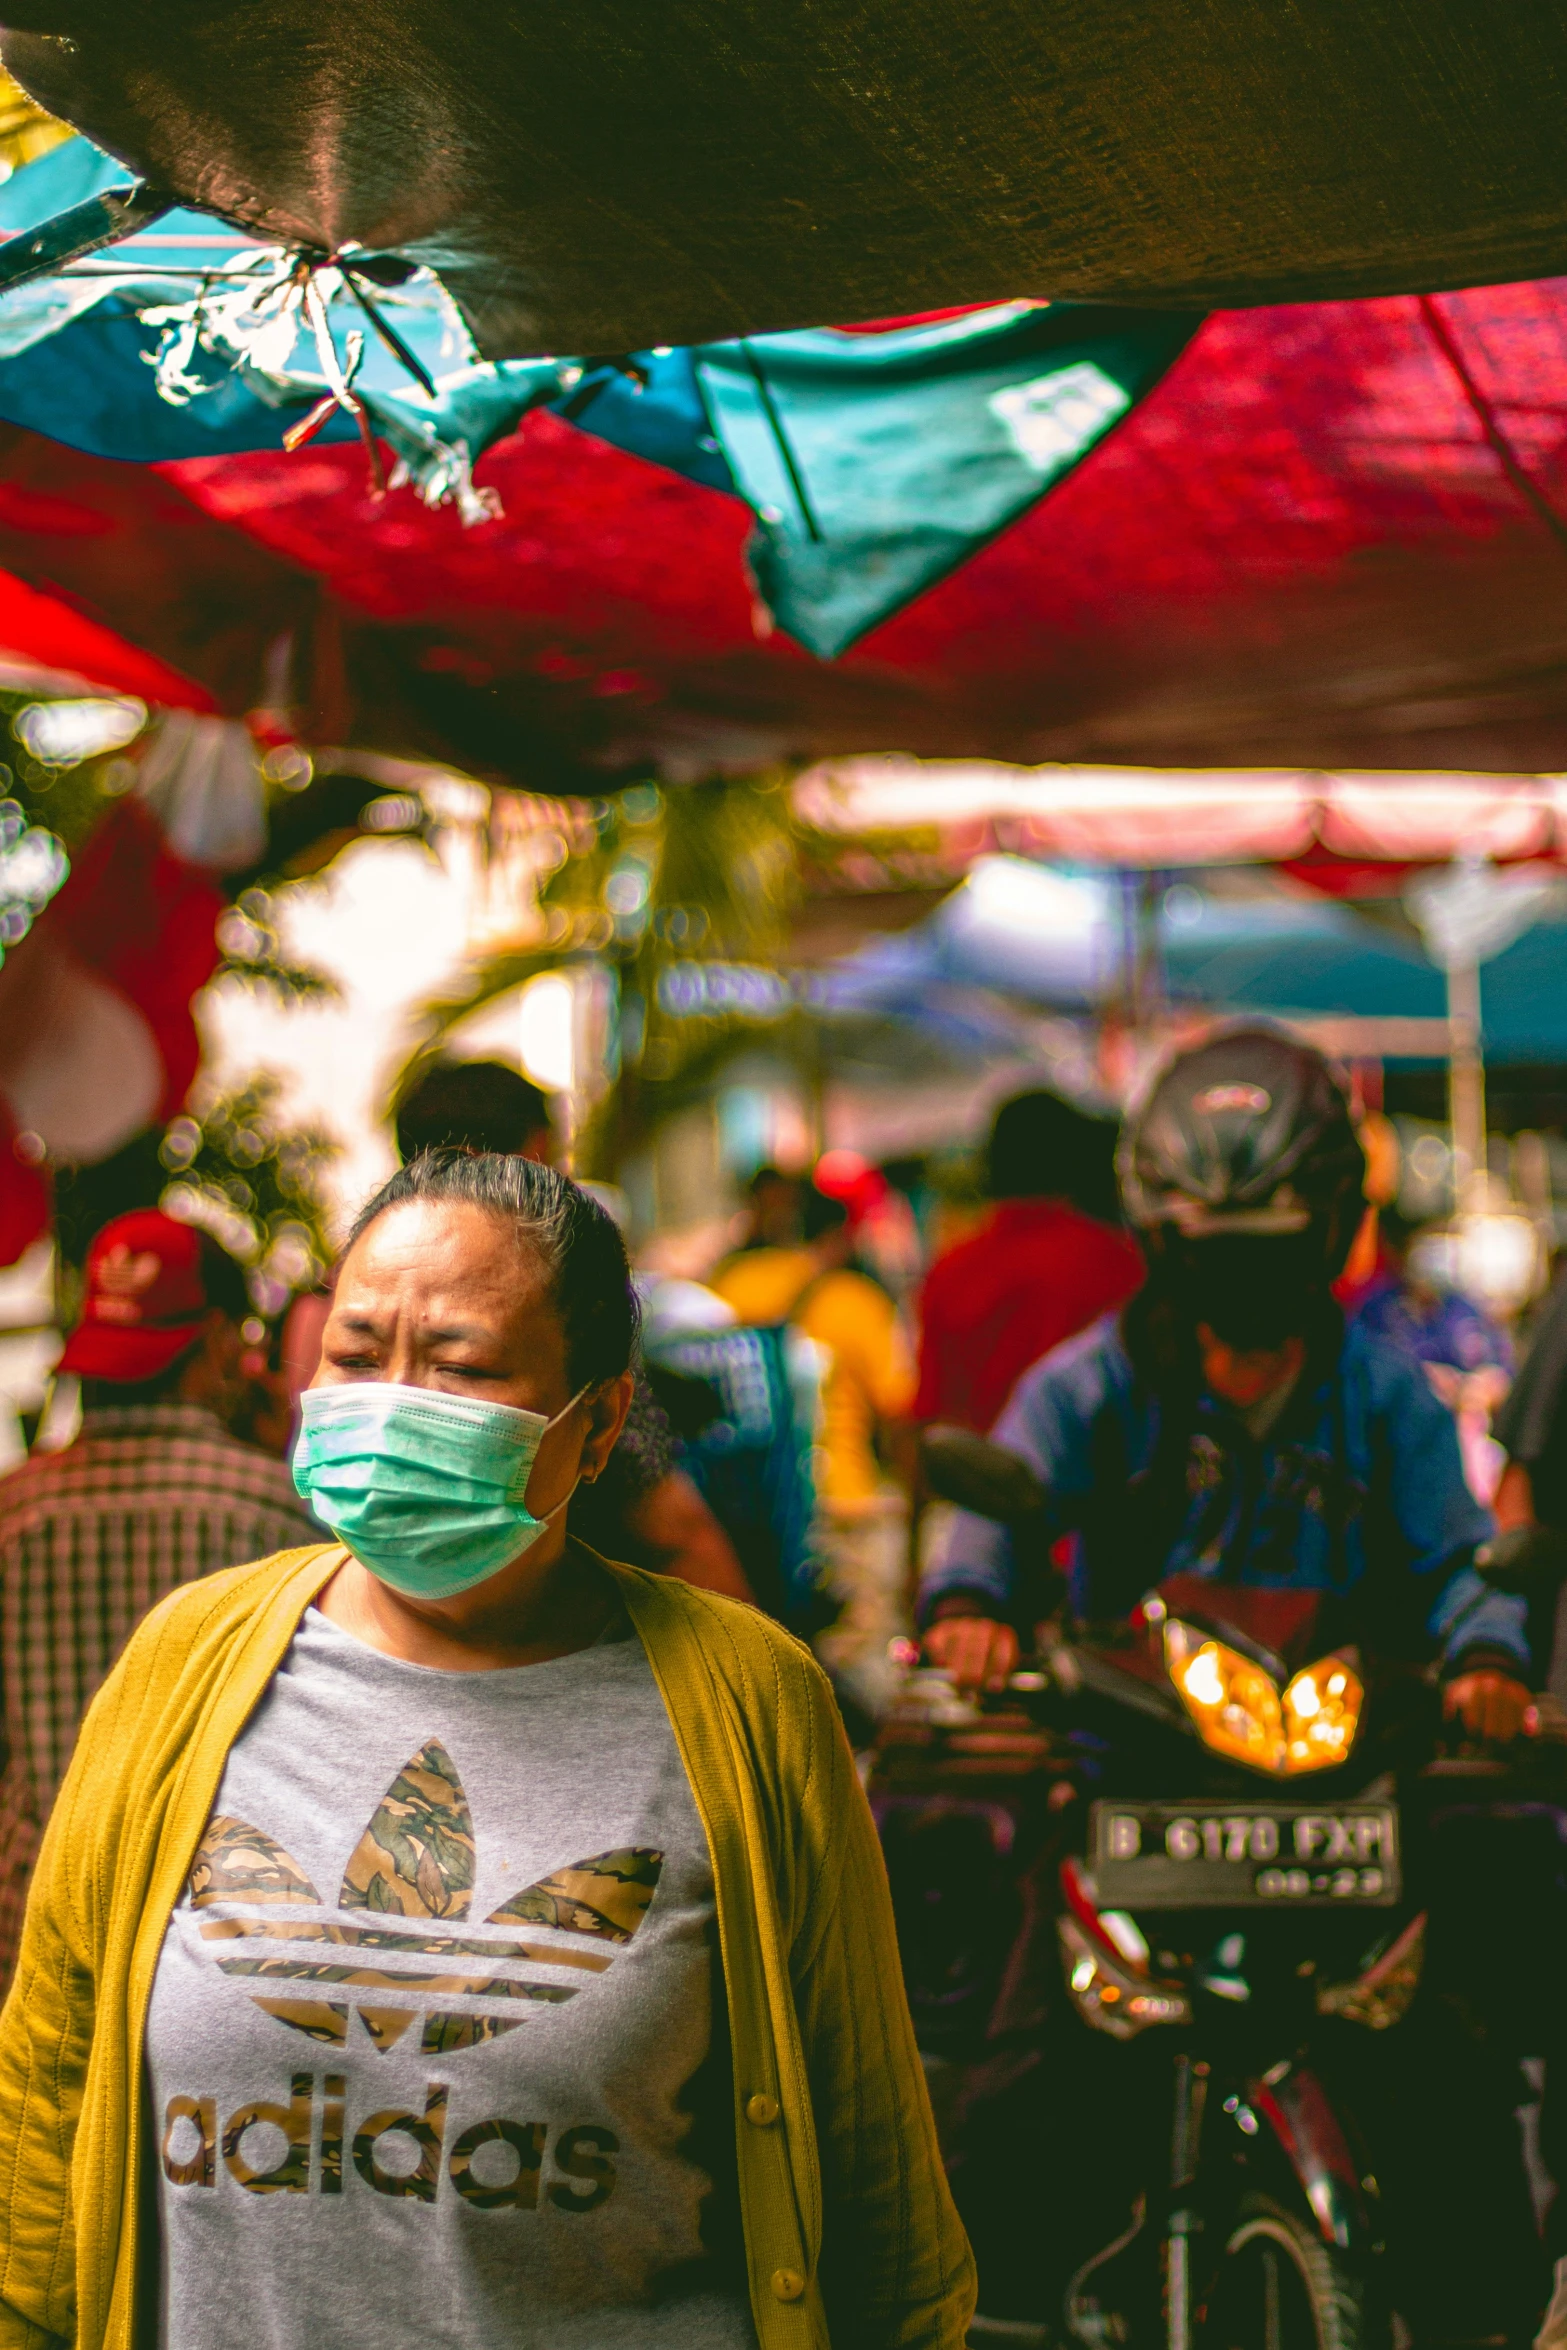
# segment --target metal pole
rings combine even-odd
[[[1123,868],[1117,873],[1119,925],[1119,944],[1118,995],[1121,1014],[1128,1029],[1135,1033],[1139,1018],[1139,905],[1142,877],[1137,871]]]
[[[1183,2210],[1171,2214],[1167,2244],[1167,2350],[1191,2350],[1191,2292],[1189,2230],[1192,2214]]]
[[[1166,2304],[1167,2350],[1192,2350],[1192,2301],[1191,2238],[1202,2231],[1201,2215],[1185,2198],[1185,2193],[1196,2181],[1209,2067],[1182,2054],[1175,2059],[1170,2181],[1172,2206],[1167,2223],[1166,2252]]]
[[[1160,925],[1160,908],[1169,876],[1162,871],[1150,870],[1141,874],[1136,907],[1136,941],[1133,984],[1134,1024],[1139,1030],[1153,1030],[1164,1008],[1164,971]]]
[[[1449,1040],[1449,1101],[1452,1146],[1454,1208],[1461,1212],[1484,1182],[1477,1183],[1487,1172],[1484,1068],[1481,1047],[1479,969],[1473,963],[1450,968],[1446,976]]]

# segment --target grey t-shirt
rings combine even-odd
[[[310,1609],[262,1703],[229,1755],[217,1803],[159,1959],[146,2047],[161,2227],[161,2350],[675,2350],[756,2350],[735,2214],[732,2079],[714,1982],[714,1894],[704,1834],[644,1648],[624,1622],[587,1651],[527,1668],[462,1674],[419,1667],[374,1652]]]

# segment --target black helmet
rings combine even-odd
[[[1313,1235],[1312,1254],[1329,1282],[1341,1271],[1363,1213],[1364,1156],[1344,1090],[1323,1055],[1280,1031],[1261,1025],[1226,1028],[1169,1061],[1124,1127],[1117,1163],[1125,1213],[1155,1253],[1164,1234],[1190,1243],[1222,1238]]]

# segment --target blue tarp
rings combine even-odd
[[[1375,1017],[1443,1018],[1446,1010],[1445,978],[1415,943],[1344,907],[1284,901],[1239,904],[1203,897],[1196,922],[1163,925],[1164,956],[1172,994],[1244,1008]],[[1567,1062],[1567,921],[1557,913],[1544,917],[1480,970],[1482,1041],[1487,1060],[1499,1065]]]
[[[1064,1011],[1087,1011],[1117,991],[1124,966],[1125,938],[1120,888],[1114,877],[1058,871],[1010,858],[984,859],[964,885],[920,927],[875,943],[833,970],[828,997],[844,1011],[897,1013],[921,1001],[930,990],[989,989],[1027,1003]],[[1445,979],[1411,938],[1344,905],[1283,895],[1231,900],[1184,884],[1167,894],[1158,927],[1166,992],[1177,1001],[1282,1015],[1442,1019],[1446,1010]],[[1541,919],[1481,971],[1481,1012],[1485,1058],[1496,1065],[1567,1062],[1567,918]]]

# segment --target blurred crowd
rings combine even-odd
[[[757,1168],[726,1250],[698,1279],[649,1270],[639,1276],[644,1340],[632,1415],[605,1474],[571,1503],[572,1532],[603,1554],[753,1601],[813,1643],[835,1680],[850,1726],[868,1735],[908,1659],[919,1576],[940,1553],[945,1512],[921,1491],[916,1437],[932,1421],[990,1431],[1018,1378],[1047,1351],[1125,1305],[1142,1280],[1142,1257],[1118,1216],[1112,1124],[1040,1089],[1002,1103],[974,1182],[957,1192],[919,1159],[878,1165],[839,1149],[805,1169]],[[0,1685],[6,1756],[0,1791],[0,1980],[7,1968],[33,1855],[84,1708],[142,1614],[174,1587],[222,1567],[320,1536],[288,1473],[300,1394],[314,1375],[329,1291],[299,1298],[273,1330],[254,1319],[241,1271],[214,1241],[154,1210],[108,1224],[89,1251],[81,1312],[59,1368],[82,1383],[79,1433],[0,1479]],[[1509,1333],[1441,1278],[1438,1254],[1386,1203],[1369,1218],[1338,1295],[1344,1312],[1417,1361],[1459,1422],[1468,1479],[1505,1525],[1567,1525],[1567,1286],[1546,1298],[1520,1379]],[[395,1134],[401,1158],[448,1147],[553,1161],[557,1143],[547,1098],[510,1068],[482,1062],[436,1065],[401,1105]]]

